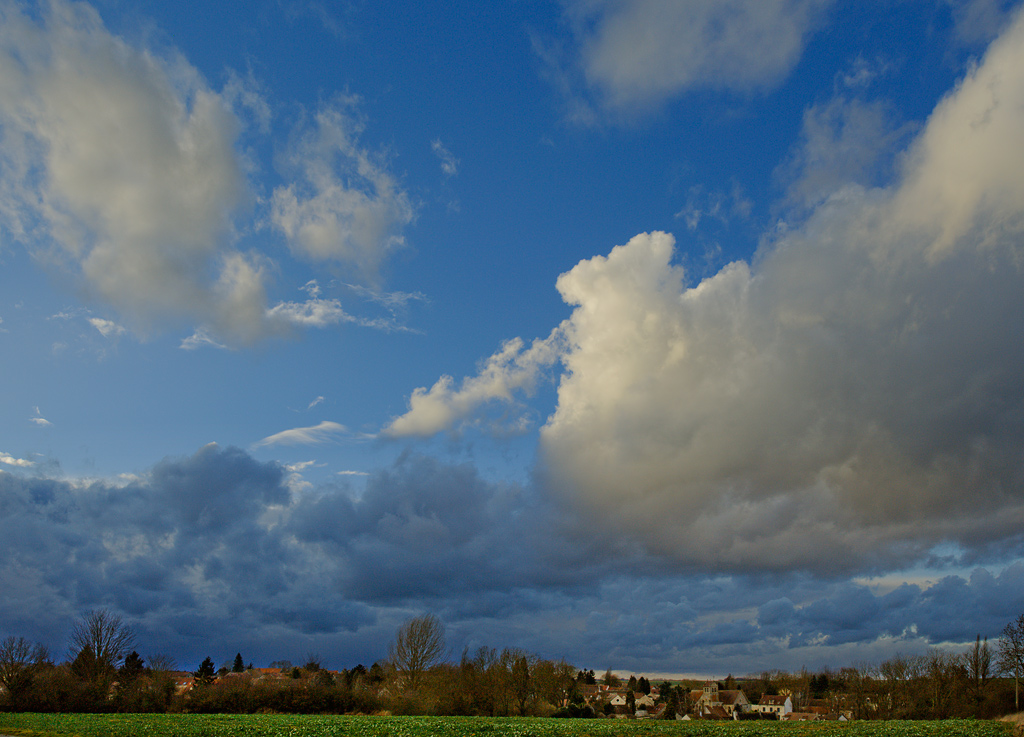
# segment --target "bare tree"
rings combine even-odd
[[[956,698],[965,692],[964,684],[967,673],[960,656],[933,649],[926,656],[926,670],[932,719],[944,719],[952,716],[957,707]]]
[[[309,652],[306,657],[306,661],[302,667],[302,669],[310,673],[314,673],[320,671],[323,666],[323,659],[319,653]]]
[[[855,719],[862,719],[867,718],[867,711],[870,698],[869,689],[877,671],[873,665],[865,663],[856,663],[840,669],[840,676],[846,682],[847,688],[853,700],[852,705]]]
[[[1020,614],[1015,622],[1008,623],[1002,633],[1002,637],[999,642],[997,669],[1000,673],[1013,676],[1015,683],[1015,709],[1019,712],[1019,680],[1024,674],[1024,614]]]
[[[0,683],[13,701],[16,701],[19,694],[27,686],[30,681],[29,669],[32,661],[33,647],[29,641],[22,637],[9,636],[0,643]]]
[[[420,687],[423,674],[442,660],[445,654],[445,637],[444,628],[439,618],[431,614],[425,614],[406,621],[398,630],[396,637],[389,650],[389,661],[403,675],[405,687],[414,691]]]
[[[149,664],[150,671],[154,673],[168,673],[175,670],[177,665],[174,659],[168,655],[164,654],[151,654],[146,659]]]
[[[974,701],[975,712],[977,711],[983,699],[986,686],[992,675],[992,654],[987,643],[987,636],[983,642],[979,634],[973,647],[962,655],[963,662]]]
[[[120,666],[124,658],[134,647],[134,634],[130,627],[123,623],[121,617],[106,610],[96,610],[88,612],[73,628],[70,637],[70,653],[73,658],[88,647],[95,658],[97,667],[102,670],[115,669]]]
[[[167,654],[153,654],[147,656],[154,690],[161,695],[164,705],[169,705],[175,692],[175,683],[172,673],[177,667],[175,660]]]

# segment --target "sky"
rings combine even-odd
[[[381,660],[400,623],[425,612],[441,617],[453,660],[466,649],[516,647],[589,669],[719,676],[864,664],[995,638],[1024,608],[1024,17],[1018,4],[993,0],[513,0],[507,3],[223,0],[194,13],[164,0],[0,1],[0,633],[40,641],[64,658],[69,629],[84,612],[106,608],[134,628],[142,656],[164,653],[191,670],[205,657],[261,663],[317,655],[332,669]]]

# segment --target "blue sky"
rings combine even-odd
[[[1015,4],[993,0],[735,0],[725,3],[623,0],[415,3],[224,2],[194,14],[171,2],[0,3],[0,515],[0,631],[43,641],[60,653],[73,619],[94,607],[118,612],[137,630],[144,654],[168,653],[190,669],[207,655],[266,662],[318,652],[332,668],[381,659],[399,622],[428,610],[445,621],[451,649],[516,646],[587,668],[718,675],[868,662],[991,638],[1024,609],[1024,391],[1024,275],[1024,20]]]

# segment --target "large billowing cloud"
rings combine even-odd
[[[557,288],[574,312],[557,331],[564,349],[557,407],[540,434],[548,486],[604,522],[681,565],[728,569],[808,569],[830,571],[903,565],[945,542],[982,556],[990,545],[1020,546],[1024,519],[1024,397],[1020,379],[1024,371],[1024,146],[1024,15],[1015,23],[939,106],[904,156],[898,182],[885,189],[826,182],[831,194],[801,224],[767,240],[753,263],[736,262],[692,288],[673,259],[675,240],[666,233],[642,234],[605,255],[582,262],[558,279]],[[468,396],[434,389],[415,398],[449,402],[451,417],[462,416]],[[407,425],[420,408],[411,402]]]
[[[1019,536],[1024,514],[1022,467],[1024,349],[1017,337],[1024,328],[1024,151],[1018,143],[1024,120],[1024,19],[1020,19],[940,106],[907,154],[901,182],[886,191],[852,187],[836,192],[798,229],[765,246],[755,264],[734,263],[692,289],[684,288],[682,271],[671,264],[673,241],[667,234],[641,235],[609,255],[581,263],[557,283],[574,310],[557,410],[543,431],[542,441],[556,486],[568,486],[582,503],[622,523],[656,549],[690,562],[722,566],[842,568],[905,559],[946,540],[969,548]]]
[[[773,85],[789,72],[801,56],[805,39],[823,10],[831,4],[831,0],[618,0],[576,0],[566,3],[566,12],[574,27],[580,47],[580,61],[587,84],[598,91],[604,104],[617,111],[656,103],[690,88],[750,90]]]

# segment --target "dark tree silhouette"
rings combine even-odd
[[[213,682],[216,672],[212,659],[208,655],[202,662],[198,670],[193,675],[197,684],[206,685]]]

